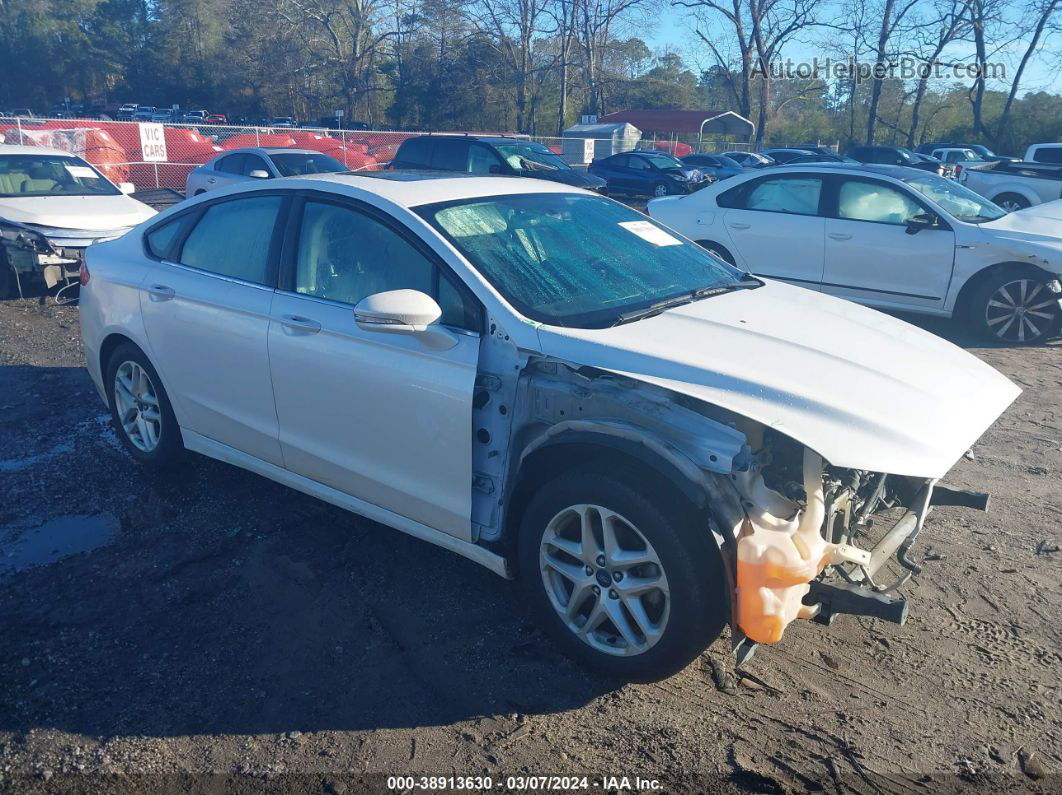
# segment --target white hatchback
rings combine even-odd
[[[648,213],[731,263],[756,273],[872,306],[963,319],[987,339],[1014,344],[1037,343],[1057,331],[1060,314],[1058,277],[1062,270],[1062,226],[1036,207],[1010,214],[957,182],[918,170],[889,166],[835,166],[819,164],[761,170],[712,185],[690,196],[655,199],[648,204]]]
[[[690,662],[730,623],[741,654],[758,642],[776,642],[790,620],[847,612],[903,622],[907,603],[878,593],[888,559],[916,572],[909,550],[931,504],[983,505],[984,499],[936,483],[1018,394],[1016,387],[978,359],[931,334],[852,303],[746,275],[621,203],[543,180],[383,172],[372,175],[327,175],[226,188],[176,206],[123,238],[91,247],[82,277],[81,320],[86,366],[130,455],[148,465],[166,465],[188,449],[242,467],[459,553],[523,584],[529,609],[570,655],[613,674],[638,680],[664,677]],[[794,567],[791,579],[749,589],[762,539]],[[878,519],[882,535],[864,539],[871,518],[897,504],[910,507],[896,523]]]

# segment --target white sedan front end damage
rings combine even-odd
[[[827,623],[839,613],[855,613],[903,623],[907,605],[894,591],[920,569],[907,554],[933,503],[985,508],[988,496],[958,492],[935,484],[1021,391],[996,371],[954,345],[892,317],[820,294],[769,282],[759,289],[732,293],[675,309],[630,325],[598,330],[538,328],[544,351],[588,364],[625,386],[625,403],[642,418],[625,420],[644,430],[648,421],[655,423],[653,436],[698,469],[710,520],[730,578],[734,634],[743,656],[753,643],[777,643],[789,623],[800,616]],[[586,423],[594,417],[578,399],[555,419],[560,429],[567,416]],[[905,571],[899,579],[880,581],[883,566],[894,558]],[[686,411],[700,419],[700,429],[678,418]],[[644,399],[652,393],[670,395],[658,404]],[[595,419],[604,426],[613,419],[614,409]],[[727,438],[719,428],[730,428],[739,435]],[[581,394],[596,394],[587,382]]]

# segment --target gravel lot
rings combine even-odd
[[[934,512],[915,550],[926,572],[902,591],[911,601],[911,620],[903,627],[843,616],[830,628],[799,621],[777,648],[761,648],[739,680],[724,637],[686,671],[661,684],[633,686],[597,679],[561,658],[526,620],[511,585],[468,561],[230,466],[195,456],[166,479],[149,476],[123,452],[80,360],[77,308],[19,299],[0,307],[0,791],[386,792],[385,774],[448,775],[587,775],[592,791],[624,789],[599,785],[606,776],[655,779],[666,792],[825,790],[833,792],[1059,791],[1062,762],[1059,523],[1062,518],[1062,346],[973,350],[1021,385],[1026,392],[947,478],[953,485],[993,492],[990,514],[943,508]],[[954,336],[950,325],[933,323],[932,331]]]

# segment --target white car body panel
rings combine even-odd
[[[630,375],[735,411],[796,439],[838,466],[930,478],[941,478],[1021,391],[988,365],[954,345],[905,322],[855,304],[780,283],[768,282],[764,287],[712,297],[629,325],[599,330],[540,327],[543,351],[553,356]]]
[[[460,334],[456,346],[446,351],[430,351],[416,338],[360,330],[354,322],[350,306],[282,292],[277,293],[269,329],[269,355],[284,464],[292,471],[458,537],[470,540],[472,456],[454,453],[470,448],[473,433],[471,399],[478,364],[479,334]],[[290,316],[311,316],[322,325],[318,332],[283,323]],[[344,421],[343,407],[349,407],[349,421]]]
[[[963,286],[982,269],[1001,263],[1030,263],[1054,274],[1062,274],[1062,226],[1053,219],[1024,210],[981,225],[960,221],[924,197],[920,198],[944,218],[952,229],[927,229],[910,236],[902,226],[761,211],[740,210],[741,219],[750,229],[764,229],[764,237],[745,247],[730,227],[732,209],[718,207],[715,197],[745,181],[786,172],[868,177],[903,187],[901,181],[868,168],[820,167],[814,165],[779,167],[738,176],[686,196],[650,200],[647,213],[691,240],[721,242],[734,256],[737,264],[759,275],[786,280],[811,289],[818,289],[875,307],[950,317]],[[793,271],[815,271],[807,260],[814,257],[823,238],[822,282],[807,283]],[[785,235],[773,235],[768,230],[776,224],[788,231]],[[829,235],[852,236],[836,240]],[[798,269],[785,263],[803,263]]]
[[[415,338],[359,332],[349,307],[244,284],[147,259],[141,244],[146,225],[121,239],[95,246],[87,253],[91,276],[82,298],[82,331],[89,371],[101,395],[106,395],[98,360],[102,343],[111,332],[125,334],[148,353],[169,393],[187,446],[435,542],[503,573],[503,559],[472,542],[470,498],[473,455],[472,394],[482,340],[472,332],[446,352],[430,351]],[[527,357],[546,358],[617,373],[713,404],[785,433],[840,466],[928,478],[939,478],[1020,392],[1014,385],[973,356],[927,332],[854,304],[777,283],[715,296],[626,325],[598,330],[544,326],[522,316],[447,242],[411,209],[424,204],[508,193],[588,193],[537,179],[462,177],[408,181],[332,174],[284,180],[283,188],[323,191],[360,200],[385,212],[419,236],[466,283],[504,332],[504,344]],[[245,185],[220,190],[169,209],[160,220],[200,203],[259,187]],[[311,315],[322,328],[309,334],[285,327],[285,317]]]

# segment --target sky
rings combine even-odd
[[[642,36],[655,52],[673,51],[682,55],[688,66],[695,71],[712,64],[712,58],[706,47],[694,36],[691,12],[678,8],[673,8],[660,16],[656,26],[649,35]],[[1044,90],[1062,94],[1062,76],[1059,72],[1059,51],[1062,47],[1062,36],[1057,40],[1048,42],[1048,47],[1040,47],[1040,52],[1029,64],[1023,77],[1019,96],[1028,91]],[[828,55],[822,46],[809,41],[805,43],[793,43],[784,53],[795,62],[810,61],[816,56],[821,60]],[[1020,59],[1025,45],[1019,42],[991,60],[999,60],[1005,64],[1009,75]],[[1009,90],[1009,82],[989,81],[989,89]],[[970,49],[970,45],[963,45],[958,54],[965,55]]]

